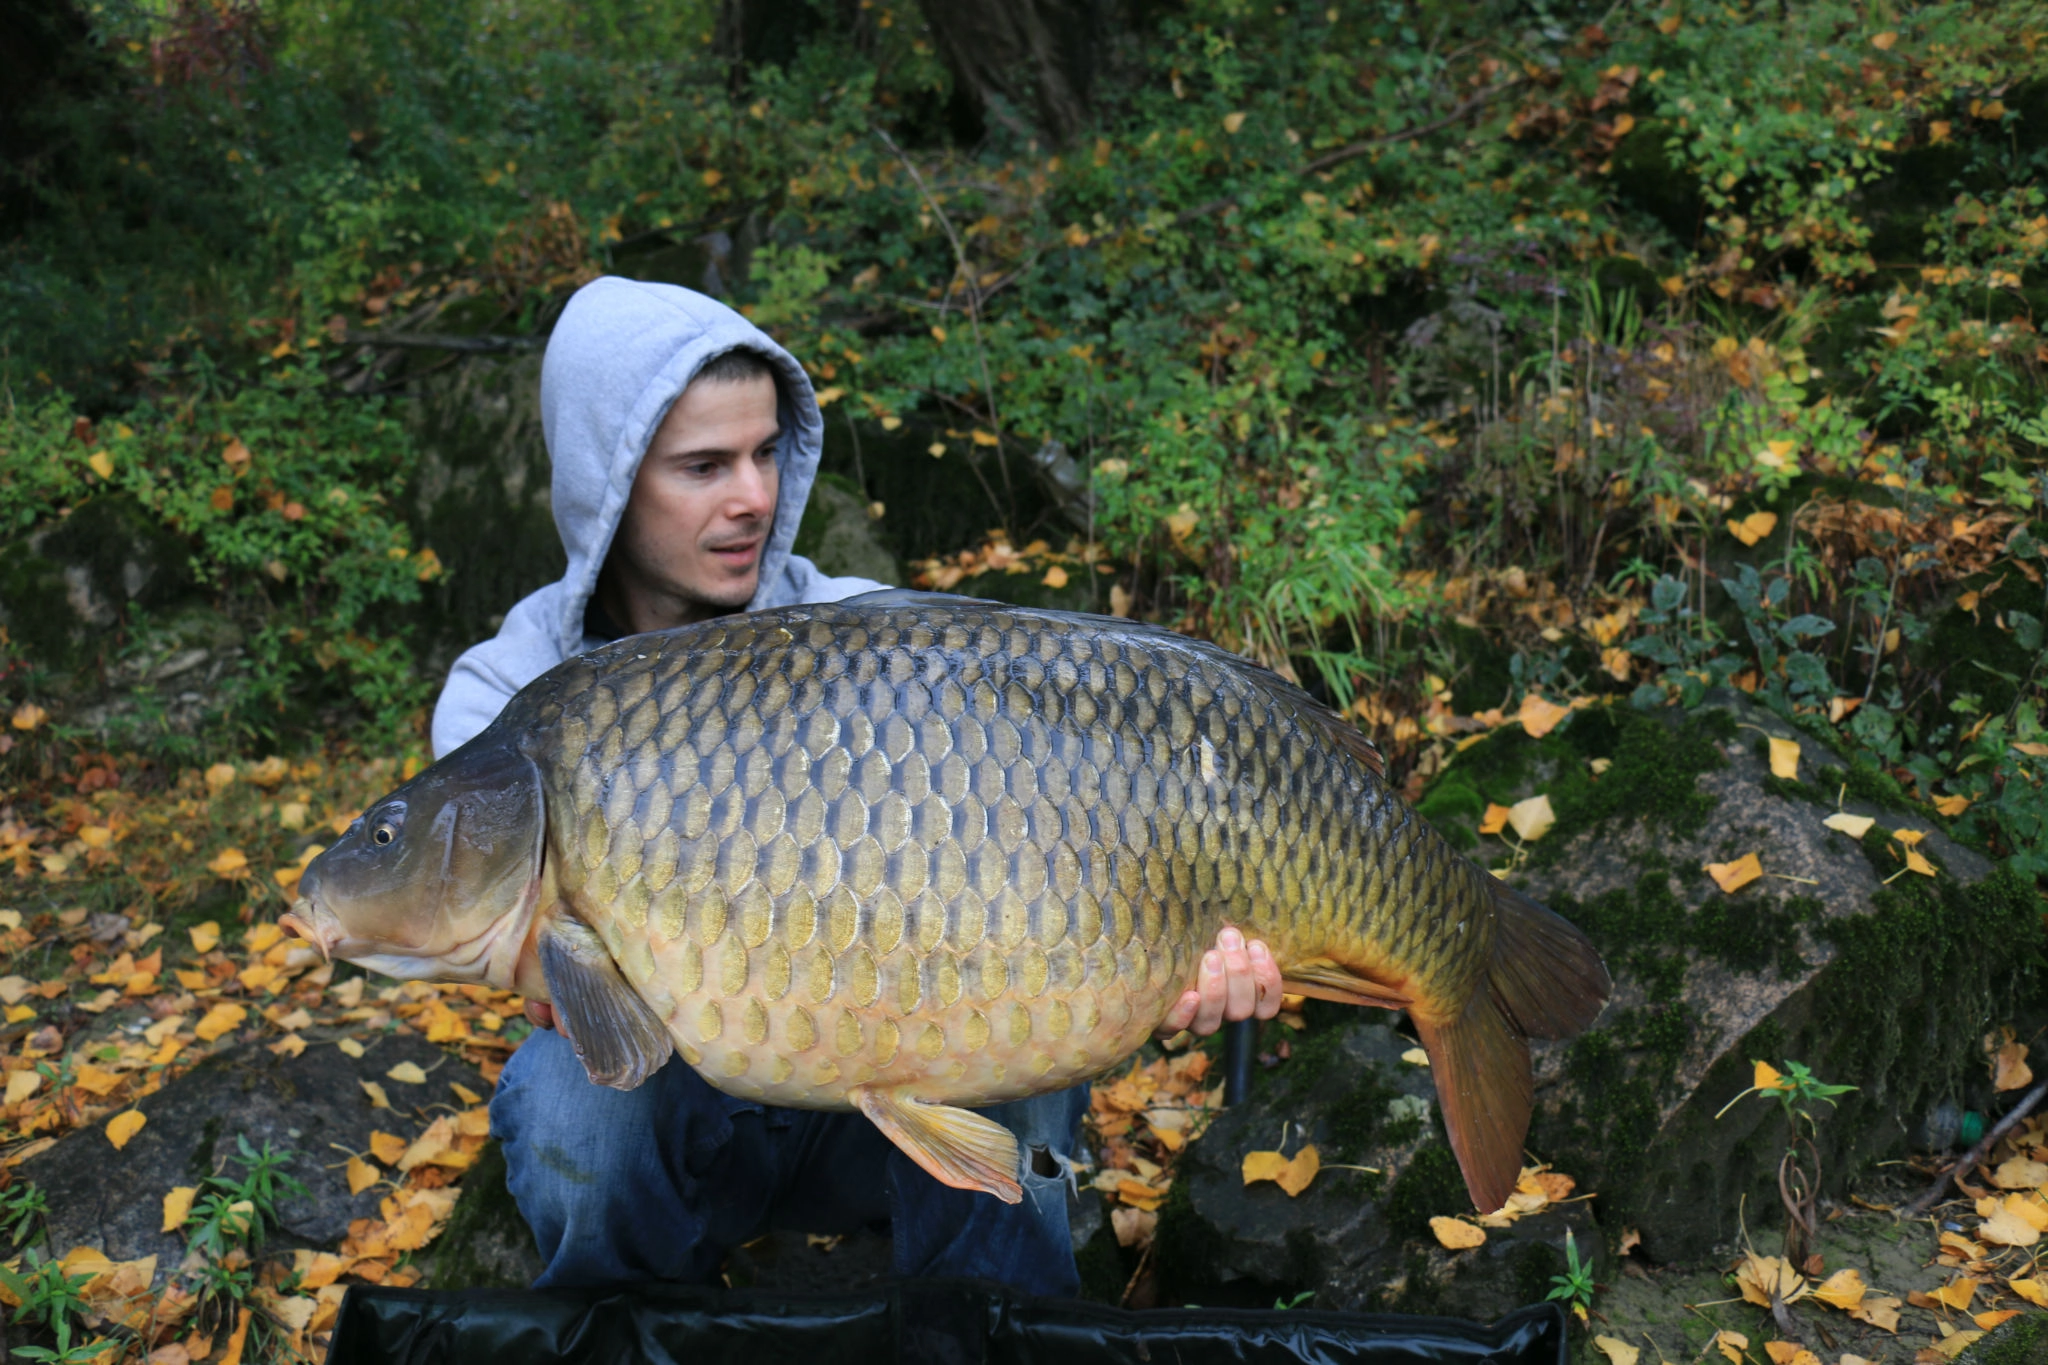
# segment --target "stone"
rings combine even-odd
[[[1697,1260],[1735,1243],[1745,1208],[1751,1229],[1780,1221],[1776,1174],[1788,1134],[1778,1105],[1752,1097],[1715,1117],[1752,1082],[1753,1061],[1803,1061],[1823,1080],[1859,1088],[1821,1111],[1817,1142],[1829,1195],[1873,1161],[1902,1154],[1909,1132],[1978,1065],[1978,1038],[2010,1014],[2032,965],[2026,934],[2037,903],[2030,889],[1940,832],[1940,822],[1878,774],[1845,769],[1818,738],[1726,691],[1692,715],[1586,710],[1541,742],[1507,731],[1460,756],[1421,804],[1426,816],[1447,829],[1464,819],[1457,802],[1511,802],[1546,791],[1561,815],[1558,827],[1507,873],[1513,882],[1587,930],[1601,948],[1617,983],[1609,1008],[1583,1038],[1535,1045],[1539,1103],[1528,1146],[1597,1192],[1600,1225],[1611,1238],[1633,1228],[1651,1261]],[[1757,852],[1766,876],[1725,894],[1702,869]],[[1799,780],[1774,779],[1766,755],[1770,737],[1802,744]],[[1891,829],[1925,831],[1915,848],[1940,870],[1932,879],[1908,870]],[[1874,819],[1862,840],[1826,827],[1838,808]],[[1602,776],[1589,772],[1594,757],[1613,762]],[[1506,846],[1486,841],[1497,864]]]
[[[297,1058],[274,1057],[261,1043],[241,1044],[210,1058],[138,1103],[148,1122],[118,1153],[109,1145],[102,1122],[79,1129],[18,1168],[15,1175],[42,1188],[49,1206],[49,1243],[56,1255],[89,1244],[117,1261],[157,1255],[159,1284],[184,1259],[186,1236],[161,1231],[163,1196],[176,1186],[200,1186],[210,1174],[238,1175],[237,1139],[296,1153],[283,1169],[307,1187],[307,1197],[287,1200],[280,1209],[281,1226],[264,1245],[272,1251],[303,1247],[331,1249],[346,1235],[351,1219],[377,1216],[381,1192],[375,1187],[350,1196],[343,1167],[347,1155],[366,1152],[373,1128],[412,1138],[424,1124],[408,1109],[374,1110],[359,1082],[380,1082],[397,1106],[447,1100],[451,1081],[481,1092],[488,1088],[475,1070],[414,1035],[393,1035],[370,1045],[361,1059],[350,1058],[327,1040],[316,1040]],[[384,1072],[407,1060],[430,1072],[428,1086],[408,1086],[385,1079]]]
[[[1430,1216],[1470,1213],[1470,1205],[1435,1116],[1432,1072],[1401,1059],[1415,1044],[1378,1017],[1336,1006],[1315,1011],[1316,1024],[1295,1042],[1293,1054],[1244,1102],[1225,1111],[1186,1152],[1157,1232],[1161,1300],[1267,1307],[1311,1290],[1315,1309],[1437,1312],[1487,1320],[1542,1298],[1565,1264],[1564,1237],[1572,1230],[1583,1258],[1592,1258],[1598,1242],[1584,1203],[1556,1207],[1489,1231],[1484,1245],[1461,1253],[1443,1249],[1429,1229]],[[1312,1142],[1324,1164],[1313,1182],[1294,1198],[1268,1180],[1246,1185],[1241,1168],[1247,1152],[1277,1150],[1290,1157]]]
[[[435,1289],[524,1288],[544,1269],[531,1231],[525,1223],[506,1184],[506,1165],[501,1147],[493,1140],[487,1142],[473,1165],[462,1175],[458,1200],[440,1236],[426,1248],[420,1259],[426,1286]]]
[[[818,475],[793,545],[794,552],[809,558],[827,575],[864,577],[892,586],[904,582],[902,567],[880,539],[867,501],[851,481],[828,473]]]

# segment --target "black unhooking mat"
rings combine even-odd
[[[1205,1309],[1126,1311],[1075,1301],[1031,1298],[982,1280],[905,1280],[869,1294],[798,1296],[668,1286],[623,1290],[447,1291],[352,1288],[342,1304],[327,1365],[563,1365],[603,1362],[607,1365],[825,1365],[895,1361],[905,1365],[1295,1365],[1567,1365],[1567,1319],[1555,1303],[1524,1308],[1489,1326],[1456,1319],[1383,1314]]]

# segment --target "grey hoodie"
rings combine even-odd
[[[780,479],[775,517],[750,610],[846,598],[884,586],[866,579],[830,577],[790,550],[821,459],[823,424],[810,381],[798,362],[747,319],[713,299],[679,287],[604,277],[585,286],[572,297],[550,337],[543,363],[540,396],[545,438],[552,462],[552,512],[569,560],[563,579],[524,598],[508,613],[498,634],[459,657],[436,705],[431,744],[438,759],[483,730],[518,690],[555,665],[602,642],[585,634],[585,613],[647,446],[670,406],[708,359],[736,347],[758,351],[780,370],[782,437],[776,453]]]

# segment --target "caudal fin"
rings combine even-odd
[[[1515,1187],[1533,1104],[1533,1086],[1527,1037],[1567,1038],[1589,1026],[1603,1008],[1610,989],[1608,973],[1589,940],[1579,930],[1524,895],[1489,876],[1496,907],[1496,931],[1487,987],[1474,992],[1462,1014],[1449,1022],[1432,1023],[1419,1012],[1411,1016],[1431,1060],[1447,1131],[1475,1206],[1487,1212],[1503,1206]]]

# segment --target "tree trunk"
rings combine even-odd
[[[919,0],[939,50],[960,86],[981,108],[985,120],[1000,123],[1022,136],[1037,134],[1057,145],[1071,141],[1087,123],[1096,52],[1103,35],[1102,0]]]

